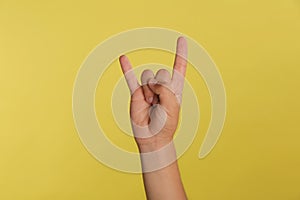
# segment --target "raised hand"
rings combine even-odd
[[[177,41],[176,55],[173,69],[172,78],[167,70],[161,69],[154,75],[151,70],[144,70],[141,76],[141,86],[139,83],[133,71],[128,58],[124,55],[120,57],[119,61],[131,93],[130,114],[133,132],[140,152],[145,152],[154,151],[159,149],[172,141],[175,132],[178,124],[179,113],[183,86],[187,63],[186,59],[187,57],[187,43],[184,37],[179,37]]]
[[[161,199],[168,200],[185,200],[187,199],[180,176],[177,161],[176,152],[172,140],[178,124],[179,113],[183,86],[187,63],[186,59],[187,55],[187,43],[184,37],[180,37],[177,41],[176,55],[174,65],[172,77],[167,70],[161,69],[155,74],[150,70],[143,71],[141,78],[141,86],[133,72],[131,64],[126,56],[120,56],[120,63],[129,88],[131,93],[130,114],[133,132],[139,148],[143,172],[143,178],[147,199],[152,200],[157,200]]]

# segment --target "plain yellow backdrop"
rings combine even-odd
[[[145,199],[141,175],[124,173],[113,170],[101,164],[89,154],[80,141],[74,126],[72,115],[72,90],[77,71],[84,60],[95,46],[112,35],[134,28],[152,26],[174,29],[188,35],[204,46],[216,63],[223,77],[227,94],[227,118],[221,138],[209,156],[202,160],[198,160],[199,149],[209,122],[210,100],[205,86],[201,78],[196,76],[191,66],[188,70],[188,77],[196,91],[203,114],[197,137],[191,147],[179,161],[182,177],[189,199],[226,199],[230,200],[275,199],[300,200],[300,92],[300,0],[253,1],[243,0],[213,1],[177,1],[173,0],[159,1],[115,1],[6,1],[0,0],[0,200],[69,199]],[[133,52],[130,56],[134,65],[150,61],[172,64],[172,56],[153,51]],[[118,131],[111,118],[105,118],[103,122],[113,130],[109,137],[120,146],[135,150],[134,142],[113,132]],[[105,106],[107,99],[102,101],[101,93],[109,91],[110,87],[104,88],[98,86],[96,107],[99,119]],[[122,76],[118,63],[114,62],[109,69],[114,78]],[[112,80],[105,76],[102,81],[109,85],[115,84]]]

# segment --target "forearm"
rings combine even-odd
[[[183,200],[187,199],[181,179],[177,161],[176,158],[176,153],[175,148],[173,143],[170,143],[169,147],[163,151],[155,151],[157,152],[154,156],[146,157],[141,154],[141,158],[142,166],[144,172],[143,174],[143,178],[147,199],[152,200]],[[150,152],[151,147],[140,148],[141,153],[146,152]],[[159,169],[154,171],[152,170],[159,168]]]

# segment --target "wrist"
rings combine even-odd
[[[154,171],[159,170],[166,167],[175,162],[176,162],[177,158],[175,147],[173,141],[172,139],[170,142],[159,148],[156,145],[152,146],[144,146],[140,148],[140,155],[142,166],[143,172],[150,172]]]
[[[173,144],[173,139],[172,137],[168,138],[154,138],[156,137],[150,139],[146,138],[148,139],[139,138],[141,139],[136,139],[136,142],[140,153],[145,153],[157,151],[161,149],[167,145],[172,142]]]

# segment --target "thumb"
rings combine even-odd
[[[176,98],[175,96],[168,85],[169,84],[163,83],[162,83],[153,78],[148,81],[148,85],[149,87],[153,92],[154,93],[159,96],[159,100],[161,105],[165,107],[168,107],[168,105],[172,99],[176,100]]]

